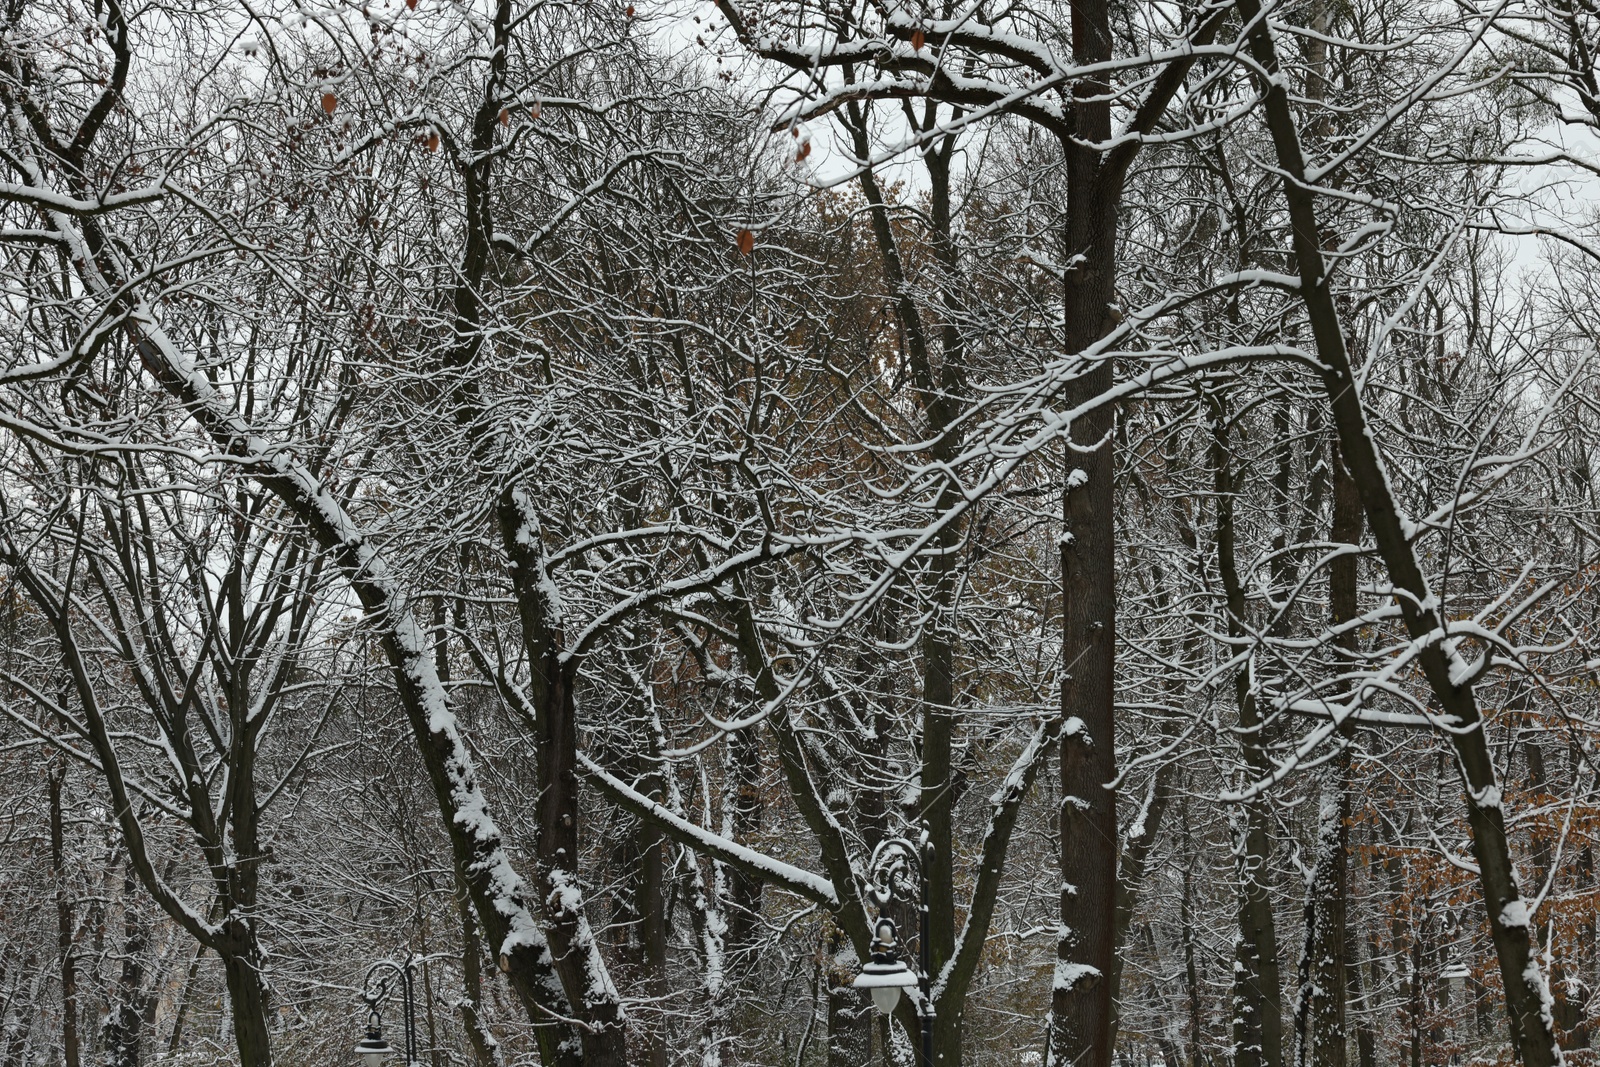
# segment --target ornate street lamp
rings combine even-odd
[[[919,906],[919,973],[912,972],[900,959],[896,939],[896,927],[892,920],[880,916],[874,928],[871,959],[853,983],[854,988],[869,990],[877,1010],[887,1015],[897,1007],[902,990],[917,987],[919,991],[916,1003],[920,1026],[920,1067],[933,1067],[933,1026],[935,1015],[929,988],[930,957],[929,916],[925,869],[916,846],[901,837],[881,842],[873,853],[870,866],[874,895],[881,910],[898,898],[907,899],[911,885],[915,884]],[[922,849],[931,846],[925,828],[921,840]]]
[[[872,944],[871,961],[864,966],[861,973],[852,984],[854,988],[870,991],[873,1002],[879,1012],[887,1015],[893,1012],[899,1001],[902,989],[918,985],[918,976],[899,959],[895,924],[889,918],[880,918],[875,927],[875,938]]]
[[[418,960],[410,954],[400,963],[384,959],[372,965],[364,976],[362,996],[368,1006],[366,1035],[356,1046],[354,1051],[365,1067],[383,1067],[384,1062],[396,1052],[381,1035],[381,1020],[379,1006],[397,987],[401,995],[405,1027],[405,1067],[413,1067],[417,1062],[417,1048],[414,991],[412,971]]]

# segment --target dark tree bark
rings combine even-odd
[[[1586,1046],[1587,1039],[1582,1002],[1570,994],[1564,961],[1558,957],[1552,961],[1549,981],[1553,1000],[1552,1011],[1558,1037],[1563,1039],[1563,1048],[1569,1050]],[[1531,790],[1537,794],[1550,794],[1544,751],[1537,737],[1528,737],[1524,741]],[[1541,883],[1552,877],[1556,859],[1551,841],[1542,835],[1534,835],[1531,849],[1537,878]],[[1513,706],[1525,706],[1527,702],[1525,688],[1512,701]]]
[[[147,928],[134,906],[137,884],[133,870],[127,869],[123,884],[124,934],[118,980],[106,1016],[104,1035],[107,1067],[138,1067],[149,995],[146,990],[144,968],[149,936]]]
[[[486,1025],[482,1010],[484,989],[482,972],[483,946],[473,912],[469,892],[460,874],[456,871],[456,890],[455,897],[461,929],[463,993],[459,1008],[476,1067],[498,1067],[498,1043]]]
[[[1053,988],[1050,1066],[1107,1067],[1111,1064],[1115,911],[1118,863],[1116,796],[1109,786],[1116,774],[1114,701],[1115,575],[1113,408],[1104,404],[1074,422],[1065,466],[1061,552],[1063,607],[1062,712],[1082,724],[1065,735],[1060,754],[1061,928]],[[1083,352],[1111,329],[1116,277],[1117,214],[1121,192],[1121,177],[1104,173],[1104,156],[1085,142],[1105,142],[1111,136],[1110,86],[1098,77],[1074,82],[1073,138],[1062,141],[1067,160],[1066,258],[1077,264],[1067,275],[1063,298],[1066,351]],[[1071,5],[1071,33],[1074,62],[1084,65],[1109,62],[1112,52],[1109,2],[1082,0]],[[1066,401],[1075,406],[1108,392],[1113,383],[1113,366],[1104,360],[1071,385]]]
[[[1053,987],[1047,1065],[1110,1067],[1114,1042],[1112,974],[1114,970],[1118,860],[1115,778],[1115,508],[1112,406],[1102,404],[1073,422],[1064,478],[1062,561],[1063,716],[1069,717],[1060,752],[1061,929]],[[1066,158],[1067,196],[1062,259],[1075,265],[1064,275],[1064,350],[1084,353],[1113,328],[1120,315],[1115,306],[1118,216],[1128,170],[1139,147],[1136,139],[1105,152],[1095,147],[1111,137],[1111,87],[1099,76],[1074,79],[1069,135],[1060,140]],[[1113,52],[1110,0],[1073,0],[1070,27],[1074,63],[1082,65],[1109,63]],[[1173,61],[1159,73],[1128,125],[1134,132],[1152,129],[1186,78],[1192,60]],[[1106,358],[1069,385],[1064,399],[1071,406],[1107,394],[1114,382],[1113,365]],[[1222,19],[1213,11],[1191,31],[1194,43],[1208,43]]]
[[[725,831],[735,842],[748,843],[759,832],[764,810],[760,778],[763,770],[759,732],[753,727],[730,734],[725,751]],[[742,971],[754,965],[752,953],[762,910],[763,882],[751,872],[738,868],[729,868],[727,872],[727,896],[725,902],[727,921],[726,945],[732,964]]]
[[[1283,1067],[1281,984],[1277,939],[1270,892],[1271,841],[1267,801],[1257,795],[1244,803],[1238,826],[1239,937],[1234,986],[1234,1060],[1237,1067]],[[1247,639],[1245,592],[1236,566],[1234,500],[1236,484],[1233,470],[1228,410],[1219,392],[1211,391],[1206,394],[1207,417],[1211,425],[1211,460],[1216,498],[1216,555],[1225,596],[1229,636],[1237,641]],[[1258,782],[1271,774],[1259,708],[1244,668],[1234,674],[1239,735],[1246,772]]]
[[[836,964],[828,968],[828,1034],[827,1067],[868,1067],[871,1057],[873,1010],[866,993],[851,986],[857,974],[855,966],[840,966]],[[847,945],[842,933],[836,929],[830,932],[828,945],[831,960],[837,960]],[[853,964],[855,955],[851,952],[841,957]]]
[[[641,820],[639,837],[642,859],[639,883],[640,939],[643,952],[647,991],[659,1003],[664,1003],[669,987],[668,962],[668,888],[667,869],[668,841],[653,824]],[[650,1067],[665,1067],[670,1059],[665,1017],[661,1016],[649,1037],[647,1060]],[[665,790],[660,786],[659,775],[652,775],[652,800],[665,801]]]
[[[1352,928],[1347,925],[1345,955],[1348,984],[1348,1005],[1353,1006],[1360,1004],[1365,1009],[1358,938]],[[1356,1017],[1355,1029],[1358,1057],[1358,1067],[1376,1067],[1376,1038],[1369,1015],[1365,1013]]]
[[[70,895],[67,890],[64,862],[64,834],[61,790],[65,774],[64,769],[58,768],[51,773],[48,779],[51,860],[55,889],[59,964],[62,993],[62,1019],[61,1036],[64,1067],[80,1067],[79,1015],[75,952],[75,923]]]
[[[0,1013],[0,1021],[6,1022],[0,1036],[0,1067],[23,1067],[23,1059],[28,1043],[29,1021],[22,1010],[17,1010],[7,1022]],[[36,952],[30,949],[22,960],[21,974],[13,988],[20,986],[24,976],[35,974],[40,962]]]
[[[1307,905],[1312,918],[1307,946],[1311,982],[1307,996],[1312,1067],[1345,1067],[1347,1056],[1346,993],[1351,980],[1346,960],[1347,926],[1349,824],[1351,812],[1349,746],[1353,730],[1341,730],[1341,752],[1327,766],[1322,775],[1316,862]],[[1336,631],[1358,616],[1358,558],[1354,551],[1360,545],[1363,523],[1358,491],[1335,446],[1333,451],[1333,508],[1331,541],[1351,547],[1330,563],[1330,622]],[[1353,629],[1339,632],[1334,645],[1339,653],[1354,654],[1358,647],[1358,635]]]
[[[1188,1014],[1189,1044],[1187,1061],[1190,1067],[1201,1067],[1205,1060],[1202,1050],[1204,1045],[1203,1008],[1199,975],[1196,956],[1196,932],[1194,924],[1192,877],[1186,865],[1182,873],[1182,894],[1180,904],[1180,920],[1183,936],[1183,961]]]

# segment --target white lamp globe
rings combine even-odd
[[[885,958],[888,954],[874,953],[874,960],[863,967],[862,972],[852,984],[854,988],[868,990],[871,994],[875,1008],[884,1015],[893,1012],[899,1001],[902,990],[917,985],[917,977],[904,963],[895,958]]]
[[[355,1052],[364,1067],[383,1067],[384,1061],[394,1054],[394,1050],[380,1035],[376,1026],[369,1026],[365,1037],[356,1045]]]
[[[880,919],[876,926],[871,961],[864,966],[861,973],[852,984],[854,988],[870,991],[876,1010],[886,1015],[893,1012],[899,1001],[902,990],[917,985],[917,977],[899,958],[895,943],[895,926],[889,919]]]

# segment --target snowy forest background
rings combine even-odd
[[[851,986],[880,913],[918,950],[915,871],[870,863],[896,837],[924,846],[938,1064],[1235,1067],[1600,1063],[1600,766],[1600,441],[1600,6],[1592,0],[716,0],[2,0],[0,68],[0,1067],[350,1064],[370,962],[417,953],[422,1060],[430,1067],[910,1064],[916,1005],[880,1018]]]

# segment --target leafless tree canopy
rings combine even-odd
[[[417,1062],[428,1067],[914,1067],[1167,1067],[1342,1067],[1600,1063],[1600,6],[1587,0],[717,0],[0,0],[0,1067],[348,1066],[374,1009],[385,1041],[403,1048],[402,971],[414,990]],[[883,918],[919,982],[884,1016],[857,985]]]

